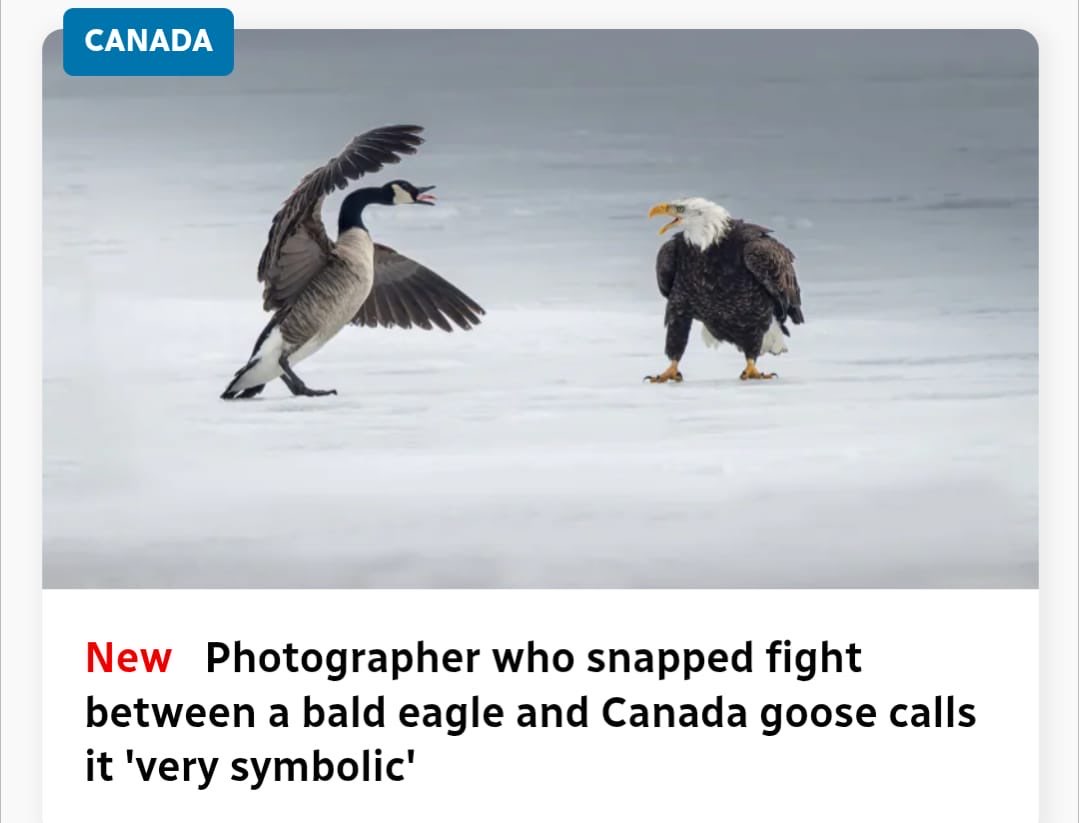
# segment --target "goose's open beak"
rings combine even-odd
[[[682,218],[678,215],[673,206],[667,203],[660,203],[651,208],[648,215],[649,218],[662,215],[675,217],[673,220],[661,227],[659,234],[661,235],[673,227],[680,223]]]
[[[430,205],[434,205],[436,199],[434,195],[427,194],[425,193],[432,190],[436,187],[432,185],[433,186],[417,187],[417,195],[414,202]]]

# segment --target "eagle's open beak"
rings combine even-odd
[[[674,226],[681,222],[681,218],[670,204],[666,203],[661,203],[652,207],[649,212],[648,217],[650,218],[661,215],[674,216],[673,220],[661,227],[659,234],[661,235]]]

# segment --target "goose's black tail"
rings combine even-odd
[[[234,377],[220,397],[225,400],[248,399],[256,396],[264,390],[266,378],[273,376],[269,372],[280,373],[276,365],[277,351],[280,347],[280,334],[276,335],[277,346],[269,347],[275,350],[262,351],[264,344],[270,342],[271,334],[280,322],[281,317],[279,313],[273,317],[257,338],[249,361],[235,373]],[[261,366],[260,370],[254,374],[251,372]],[[263,379],[257,380],[260,373]]]
[[[261,393],[265,387],[265,382],[244,388],[240,388],[243,377],[260,362],[258,359],[253,358],[245,366],[238,370],[226,390],[220,395],[221,399],[229,400],[238,399],[249,399]]]

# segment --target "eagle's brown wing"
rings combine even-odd
[[[743,260],[747,268],[761,284],[776,302],[784,320],[788,315],[794,323],[802,323],[804,319],[801,309],[801,295],[794,268],[794,255],[788,248],[774,238],[766,234],[762,235],[747,242],[743,248]]]
[[[681,235],[676,235],[661,246],[657,255],[656,268],[657,284],[661,295],[665,298],[669,297],[675,280],[679,258],[679,249],[682,242]]]

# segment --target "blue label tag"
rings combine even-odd
[[[65,73],[76,76],[223,76],[232,73],[234,62],[234,19],[231,10],[222,8],[73,8],[65,12],[63,31],[63,57]]]

